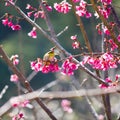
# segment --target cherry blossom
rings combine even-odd
[[[18,82],[19,79],[17,75],[15,74],[14,74],[10,76],[10,81],[13,82]]]
[[[116,60],[113,55],[110,53],[105,53],[99,57],[91,57],[89,56],[84,59],[82,63],[82,64],[86,64],[87,63],[93,67],[94,69],[103,70],[103,71],[107,70],[111,68],[117,68],[117,60],[116,62],[117,58]]]
[[[112,2],[112,0],[101,0],[102,3],[111,4]]]
[[[104,84],[100,84],[99,87],[103,89],[105,88],[109,88],[118,86],[119,85],[119,81],[120,75],[116,74],[115,76],[115,80],[114,81],[109,77],[104,80],[108,83],[108,86]]]
[[[38,11],[34,13],[34,17],[35,19],[39,18],[43,18],[44,20],[45,16],[44,11],[40,10],[41,11]]]
[[[42,70],[42,65],[43,63],[41,59],[39,58],[35,61],[31,61],[30,63],[32,71],[33,70],[37,72]]]
[[[22,120],[20,119],[24,118],[24,114],[22,112],[20,113],[19,113],[11,118],[13,119],[11,120]]]
[[[37,72],[41,71],[43,73],[54,72],[58,72],[60,69],[60,67],[59,67],[57,62],[55,58],[54,57],[53,61],[43,61],[43,60],[39,58],[35,61],[33,61],[29,64],[31,64],[31,69],[36,71]]]
[[[13,63],[14,65],[18,65],[19,63],[18,55],[16,54],[17,55],[12,55],[10,58],[10,59]]]
[[[12,27],[13,25],[12,21],[9,21],[8,23],[8,27]]]
[[[72,61],[72,57],[71,57],[67,59],[66,59],[62,65],[62,73],[66,75],[73,75],[74,74],[74,70],[77,70],[79,66],[79,65],[73,62]]]
[[[64,0],[62,2],[58,4],[59,3],[54,3],[54,7],[58,12],[63,13],[65,14],[69,12],[71,8],[71,5],[67,2]]]
[[[71,36],[71,40],[77,40],[77,35],[73,35],[75,36]]]
[[[93,15],[89,12],[88,13],[86,6],[87,8],[87,2],[86,2],[83,0],[81,0],[79,6],[76,6],[76,14],[79,16],[85,17],[84,16],[87,18],[89,18]]]
[[[17,30],[21,30],[21,26],[17,24],[15,25],[13,25],[11,26],[12,30],[19,31]]]
[[[108,41],[110,44],[111,51],[113,51],[118,48],[118,45],[111,39]]]
[[[36,29],[34,26],[33,29],[28,33],[28,37],[29,36],[33,38],[37,38],[37,34]]]
[[[117,38],[120,43],[120,33]]]
[[[29,103],[29,102],[30,101],[26,100],[23,102],[17,102],[17,101],[13,99],[11,102],[12,102],[12,107],[22,107],[22,108],[26,107]]]
[[[80,0],[71,0],[75,3],[80,2]]]
[[[101,14],[101,15],[105,16],[103,17],[108,19],[110,15],[111,11],[111,9],[112,8],[108,7],[103,8],[99,6],[98,9]]]
[[[33,7],[29,4],[27,4],[26,9],[31,10],[35,10],[37,9]]]
[[[10,6],[10,3],[9,2],[5,2],[5,6]],[[14,4],[13,0],[8,0],[13,4]]]
[[[2,24],[5,26],[8,25],[8,21],[9,23],[8,18],[6,18],[2,20]]]
[[[76,41],[72,43],[73,50],[74,49],[78,49],[80,45],[78,41]]]
[[[61,102],[61,105],[64,111],[70,113],[74,112],[73,111],[71,107],[71,102],[69,100],[65,99],[64,98]]]

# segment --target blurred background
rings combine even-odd
[[[30,75],[32,71],[30,67],[30,61],[32,61],[39,57],[42,58],[45,53],[49,51],[50,48],[54,46],[54,45],[41,34],[37,32],[37,38],[35,39],[30,38],[27,34],[32,30],[32,26],[27,22],[25,20],[21,20],[20,23],[22,30],[20,31],[12,31],[10,28],[3,26],[2,22],[0,22],[0,44],[3,45],[3,48],[10,58],[12,54],[13,55],[17,54],[19,55],[20,63],[18,67],[21,71],[26,77]],[[70,40],[70,36],[75,35],[77,35],[81,46],[85,48],[85,44],[78,24],[74,14],[72,10],[67,14],[66,15],[56,12],[54,8],[53,7],[53,11],[49,13],[50,18],[54,28],[57,34],[63,30],[68,25],[68,29],[62,34],[58,37],[60,43],[65,49],[73,54],[77,54],[82,52],[79,50],[73,50],[72,45],[72,40]],[[60,100],[55,100],[48,102],[48,104],[54,106],[54,111],[58,110],[57,113],[60,120],[92,120],[93,118],[91,114],[88,109],[85,109],[88,107],[84,99],[86,98],[81,98],[79,99],[71,99],[72,103],[72,107],[74,111],[72,115],[61,112],[59,112],[63,110],[57,108],[61,107],[60,106]],[[72,82],[68,80],[73,79],[73,78],[62,76],[59,73],[55,74],[52,73],[46,74],[39,72],[31,81],[30,83],[32,87],[36,90],[55,80],[60,80],[59,83],[47,90],[69,90],[74,88],[72,87],[71,86]],[[17,96],[17,87],[14,83],[10,82],[10,74],[11,76],[12,72],[10,69],[2,59],[0,59],[0,91],[5,87],[3,86],[8,85],[8,89],[6,93],[0,101],[0,106],[1,106],[13,96]],[[96,17],[91,17],[90,19],[82,18],[86,31],[92,47],[93,51],[96,52],[101,50],[100,46],[101,42],[101,38],[97,33],[95,29],[95,27],[100,21],[95,18]],[[19,14],[11,7],[5,7],[3,1],[0,1],[0,19],[6,12],[15,16],[19,16]],[[25,13],[29,12],[24,8],[26,8],[26,4],[30,3],[33,7],[38,6],[38,3],[32,0],[18,0],[17,4]],[[86,78],[92,79],[89,75],[79,70],[75,72],[75,77],[80,83]],[[97,98],[93,98],[94,102],[93,104],[94,104],[98,112],[101,114],[103,113],[103,107],[100,103]],[[120,1],[118,0],[113,0],[113,4],[118,15],[120,14]],[[43,19],[40,19],[36,21],[40,26],[46,30],[47,30],[47,27]],[[91,80],[86,82],[90,84],[88,84],[87,88],[93,88],[96,86],[97,82],[91,82]],[[59,2],[61,1],[52,0],[48,1],[49,5],[53,6],[54,1],[55,2]],[[48,118],[42,118],[38,120],[48,120]],[[113,75],[115,71],[111,71],[111,76]],[[89,7],[89,11],[93,12],[94,11],[90,8]],[[5,117],[4,119],[10,119]],[[59,116],[63,116],[64,117],[59,117]],[[95,105],[96,103],[98,106]],[[43,114],[38,113],[41,115]],[[80,58],[77,59],[80,60]],[[32,116],[31,119],[33,119]],[[0,21],[2,20],[1,18]],[[39,109],[41,108],[36,108]],[[88,116],[85,115],[87,114]]]

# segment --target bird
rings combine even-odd
[[[59,55],[60,55],[61,51],[55,46],[56,47],[51,48],[48,52],[44,54],[43,58],[43,62],[46,64],[48,64],[52,62],[56,62],[57,60],[58,59],[54,56]]]

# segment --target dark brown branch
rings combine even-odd
[[[0,54],[2,58],[7,64],[9,66],[15,75],[16,74],[18,76],[20,81],[25,87],[29,92],[33,92],[33,90],[30,85],[29,83],[23,75],[16,67],[16,66],[12,64],[12,63],[2,48],[2,46],[0,46]],[[53,114],[51,112],[44,104],[40,99],[36,98],[35,99],[37,102],[43,109],[48,115],[52,120],[57,120]]]

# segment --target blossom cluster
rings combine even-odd
[[[24,114],[21,112],[16,115],[12,117],[12,120],[20,120],[24,118]]]
[[[119,63],[119,59],[110,53],[104,53],[104,54],[98,57],[99,56],[95,57],[97,56],[90,57],[92,56],[88,56],[84,57],[84,59],[82,63],[82,64],[86,64],[86,63],[90,65],[95,69],[102,70],[104,71],[109,69],[112,68],[117,68],[117,63]]]
[[[58,72],[59,71],[60,73],[60,70],[62,74],[71,75],[75,74],[74,73],[74,70],[77,70],[79,66],[79,65],[73,62],[72,61],[72,57],[71,57],[67,59],[63,62],[63,63],[61,67],[59,67],[58,62],[55,57],[52,61],[45,61],[39,58],[37,60],[33,61],[31,61],[30,66],[31,64],[31,69],[37,72],[41,71],[43,73],[54,72]]]
[[[29,101],[27,100],[23,102],[17,102],[17,101],[13,99],[12,101],[11,99],[12,107],[15,108],[15,107],[20,108],[18,107],[25,108],[29,103]],[[12,120],[19,120],[24,119],[24,114],[21,112],[18,113],[13,116],[12,115]]]
[[[87,18],[89,18],[93,15],[89,12],[88,13],[87,6],[87,2],[83,0],[81,0],[78,7],[77,5],[76,8],[76,14],[79,16],[85,17],[84,16]]]
[[[120,81],[119,82],[120,75],[116,74],[114,82],[110,77],[109,77],[105,79],[105,83],[106,82],[110,85],[106,86],[105,84],[100,84],[99,87],[102,88],[108,88],[115,87],[119,85]]]
[[[101,0],[101,2],[105,4],[106,3],[108,5],[112,3],[112,0]]]
[[[78,49],[80,46],[80,44],[78,40],[77,39],[77,35],[73,35],[75,36],[71,36],[71,40],[73,40],[73,41],[72,45],[73,49]]]
[[[66,59],[62,65],[62,73],[66,75],[73,75],[75,70],[77,70],[79,66],[80,65],[75,63],[71,60],[74,58],[70,57],[67,59]]]
[[[19,60],[18,57],[20,57],[16,54],[17,55],[12,55],[10,58],[11,62],[12,60],[13,65],[18,65],[19,64]],[[19,80],[18,76],[16,74],[12,74],[10,77],[10,81],[13,82],[18,82]]]
[[[29,64],[31,64],[31,69],[37,72],[41,71],[42,73],[55,72],[59,71],[60,69],[56,60],[57,59],[53,59],[53,61],[43,61],[42,59],[38,58],[37,60],[33,61]]]
[[[11,28],[12,30],[16,31],[21,30],[21,26],[18,24],[13,24],[13,23],[10,19],[10,22],[8,18],[6,18],[2,20],[2,24],[5,26],[7,26]]]
[[[44,12],[41,8],[40,6],[38,9],[29,4],[27,4],[26,9],[30,11],[28,12],[27,13],[28,17],[31,17],[33,14],[34,19],[43,18],[45,18]],[[47,11],[52,11],[52,7],[48,5],[48,3],[44,1],[43,0],[43,5],[46,7]]]
[[[58,12],[63,13],[65,14],[69,12],[72,6],[72,5],[67,2],[65,1],[67,0],[64,0],[60,3],[54,3],[54,7]]]

